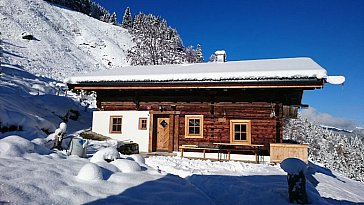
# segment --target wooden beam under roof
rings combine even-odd
[[[143,90],[166,89],[276,89],[280,88],[297,89],[304,89],[306,90],[323,88],[323,83],[314,83],[312,84],[298,84],[294,85],[292,84],[288,84],[272,85],[274,84],[266,85],[216,85],[210,84],[212,85],[204,84],[206,85],[185,84],[181,85],[177,84],[169,85],[170,84],[136,85],[112,85],[108,86],[108,85],[103,86],[103,85],[98,86],[94,84],[95,85],[73,84],[68,85],[70,89],[79,90]]]

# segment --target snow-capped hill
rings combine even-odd
[[[133,44],[128,31],[120,27],[99,21],[84,14],[54,5],[42,0],[2,0],[0,3],[0,27],[4,53],[3,63],[10,65],[19,66],[34,74],[38,74],[60,80],[79,72],[87,72],[97,70],[123,66],[127,65],[126,58],[126,52]]]
[[[354,130],[349,130],[335,127],[331,126],[321,125],[322,128],[333,131],[338,132],[348,133],[352,133],[353,131]]]

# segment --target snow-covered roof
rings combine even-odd
[[[70,77],[64,81],[69,84],[75,84],[91,82],[181,82],[213,82],[217,81],[221,82],[228,81],[245,82],[270,80],[275,79],[296,79],[305,78],[323,79],[327,78],[327,71],[310,58],[302,57],[298,58],[267,59],[259,60],[233,61],[232,62],[218,63],[181,64],[149,66],[132,66],[100,71],[78,76]]]

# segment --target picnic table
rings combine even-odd
[[[219,161],[223,159],[223,154],[226,154],[227,156],[226,160],[231,160],[231,159],[230,155],[232,151],[240,151],[244,149],[240,149],[234,148],[239,146],[240,147],[247,146],[253,148],[255,155],[256,163],[259,163],[259,161],[260,148],[265,146],[264,145],[254,144],[247,144],[227,143],[212,143],[217,146],[215,147],[200,147],[196,145],[185,145],[179,146],[180,151],[181,153],[181,157],[183,157],[185,151],[192,150],[201,152],[202,150],[204,160],[206,157],[206,152],[217,152],[218,154],[218,159]]]
[[[235,151],[240,150],[242,149],[237,149],[234,147],[248,147],[246,146],[253,148],[254,150],[256,161],[256,163],[259,163],[260,148],[264,147],[264,145],[256,144],[247,144],[229,143],[214,143],[212,144],[217,145],[219,150],[223,150],[227,152],[228,158],[229,161],[230,159],[230,155],[231,151]]]

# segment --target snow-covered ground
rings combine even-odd
[[[42,0],[0,0],[0,27],[4,56],[1,60],[0,81],[0,204],[164,204],[288,204],[286,175],[280,167],[266,164],[250,164],[238,162],[216,162],[186,159],[177,157],[151,157],[144,160],[138,156],[119,156],[112,147],[116,146],[115,141],[97,142],[91,141],[88,147],[88,158],[80,158],[76,156],[68,156],[65,151],[54,151],[47,148],[44,139],[48,136],[47,132],[53,132],[72,109],[80,114],[77,120],[69,119],[67,133],[72,134],[77,131],[91,127],[91,113],[77,102],[77,96],[66,97],[63,91],[64,85],[55,79],[71,76],[75,73],[123,66],[128,64],[125,61],[125,51],[132,45],[129,34],[124,29],[101,22],[79,13],[47,3]],[[310,200],[315,204],[364,204],[364,184],[356,182],[317,165],[311,164],[307,176],[309,180],[307,186]],[[34,35],[35,40],[22,39],[22,32]],[[117,159],[108,164],[104,158]]]
[[[63,90],[65,85],[54,80],[44,77],[38,75],[34,75],[18,67],[10,65],[3,65],[0,77],[0,138],[14,134],[19,135],[27,139],[31,139],[43,137],[44,138],[54,131],[63,120],[78,112],[79,115],[77,120],[68,119],[69,133],[75,132],[82,129],[87,129],[91,127],[91,120],[92,114],[90,109],[84,109],[70,91],[68,98]],[[69,97],[74,97],[73,99]]]
[[[130,34],[123,28],[99,21],[81,13],[77,12],[48,3],[42,0],[0,0],[0,25],[1,35],[4,52],[4,58],[2,64],[16,66],[35,74],[45,75],[54,79],[62,80],[66,77],[69,77],[78,72],[85,72],[120,67],[127,65],[125,56],[128,49],[133,45]],[[34,35],[35,40],[30,40],[22,39],[22,33]]]
[[[127,156],[118,154],[110,142],[91,142],[90,146],[101,149],[90,158],[80,158],[76,156],[67,156],[64,151],[52,151],[44,147],[17,136],[9,136],[0,140],[0,203],[19,204],[156,204],[288,204],[288,191],[285,172],[277,165],[259,164],[251,164],[239,162],[216,162],[197,160],[190,160],[186,158],[155,156],[144,159],[139,155]],[[364,184],[351,180],[318,165],[310,164],[307,173],[308,182],[307,187],[309,199],[313,204],[364,204]],[[111,163],[107,163],[104,159],[115,159]]]

